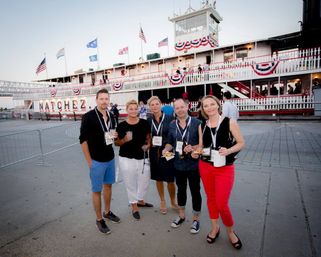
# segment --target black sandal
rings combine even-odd
[[[233,243],[231,241],[232,246],[236,249],[238,250],[242,248],[242,242],[241,241],[235,232],[233,232],[237,238],[239,240],[237,242]]]
[[[209,244],[213,244],[215,241],[219,236],[220,232],[220,228],[219,228],[217,233],[216,234],[214,238],[210,237],[209,234],[208,234],[206,239]]]

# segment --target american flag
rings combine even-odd
[[[146,39],[144,33],[142,29],[142,27],[140,27],[139,38],[141,38],[146,44]]]
[[[36,73],[37,74],[41,72],[46,69],[46,58],[44,58],[37,68]]]
[[[168,46],[168,37],[162,40],[158,43],[158,47],[167,46]]]
[[[128,54],[128,47],[123,47],[125,48],[120,49],[118,54],[121,55]]]

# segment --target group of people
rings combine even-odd
[[[204,123],[188,114],[188,104],[182,99],[176,99],[174,106],[175,117],[162,111],[162,104],[158,96],[152,96],[147,103],[152,115],[146,120],[139,117],[139,104],[133,99],[126,104],[127,118],[116,127],[112,113],[108,112],[109,96],[107,89],[100,89],[96,95],[97,107],[84,115],[81,126],[80,137],[80,142],[90,170],[93,203],[96,214],[96,224],[99,230],[104,233],[110,233],[110,230],[106,224],[104,218],[118,223],[121,219],[112,212],[110,207],[112,191],[112,185],[115,181],[115,163],[112,143],[120,147],[119,154],[119,168],[123,178],[132,212],[133,219],[141,220],[140,207],[153,207],[152,203],[147,203],[144,199],[148,190],[150,179],[155,180],[160,201],[159,206],[161,214],[167,214],[168,206],[165,199],[165,182],[169,193],[171,207],[178,210],[178,216],[171,223],[171,228],[179,228],[186,220],[185,208],[187,200],[187,182],[191,193],[193,213],[190,231],[194,235],[200,231],[200,217],[202,202],[202,197],[200,191],[202,181],[207,198],[207,205],[212,226],[206,238],[208,243],[214,243],[220,233],[218,221],[220,216],[226,228],[230,242],[235,249],[240,249],[243,245],[233,229],[234,222],[229,206],[229,199],[234,181],[234,164],[235,156],[244,146],[244,141],[238,125],[235,119],[222,116],[220,100],[213,96],[205,96],[201,101],[201,112],[205,119]],[[103,194],[105,207],[102,213],[101,194]]]

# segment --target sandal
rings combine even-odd
[[[235,232],[233,232],[237,238],[238,239],[237,242],[233,243],[230,241],[233,247],[238,250],[242,248],[242,242],[241,241]]]
[[[206,239],[209,244],[213,244],[215,241],[219,236],[220,232],[220,228],[219,228],[214,238],[210,237],[210,234],[208,234]]]
[[[164,201],[160,201],[160,213],[165,215],[166,214],[167,214],[166,202]]]

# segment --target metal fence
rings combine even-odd
[[[2,168],[19,162],[31,159],[36,157],[40,157],[40,163],[44,163],[44,156],[51,153],[58,151],[76,144],[78,144],[80,122],[74,122],[74,123],[61,125],[44,129],[26,131],[0,136],[0,168]]]

